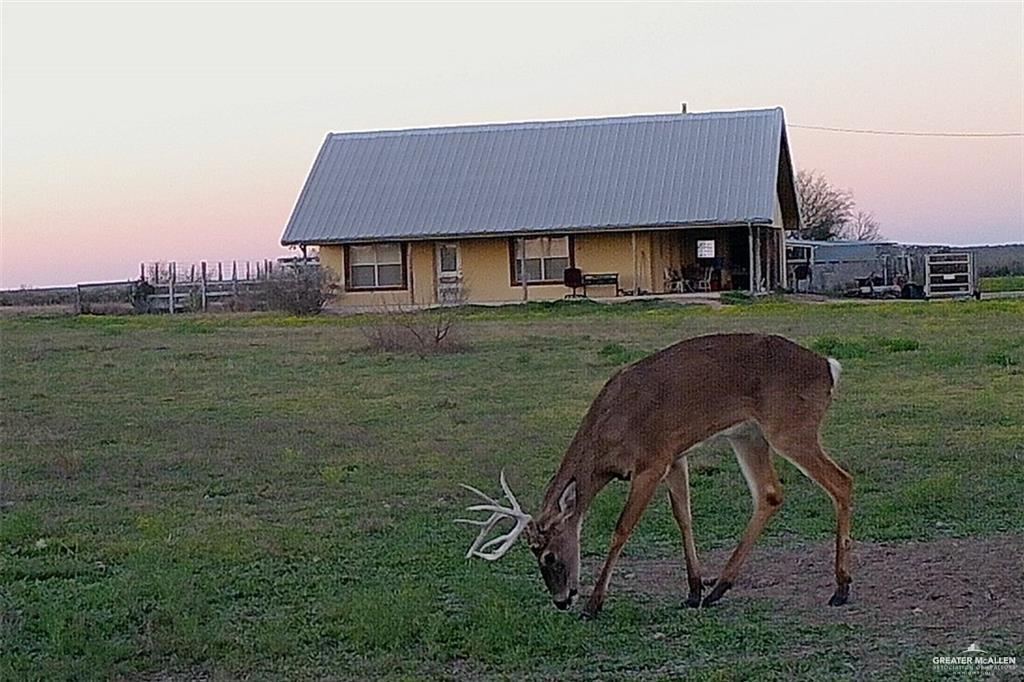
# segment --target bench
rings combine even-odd
[[[585,296],[587,287],[592,286],[615,286],[616,296],[619,295],[619,277],[618,273],[596,273],[592,274],[584,274],[582,278],[582,283]]]

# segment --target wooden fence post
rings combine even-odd
[[[200,285],[201,309],[203,312],[207,312],[207,263],[203,260],[200,265],[201,277]]]
[[[174,288],[176,277],[176,265],[174,261],[169,264],[169,285],[168,290],[169,294],[168,303],[168,308],[169,314],[174,314],[176,305],[175,302],[175,288]]]
[[[76,301],[75,310],[76,314],[82,314],[82,292],[80,284],[76,284]]]
[[[219,260],[217,264],[218,276],[218,282],[222,282],[223,280],[223,263]]]
[[[237,299],[238,291],[237,266],[237,261],[232,260],[232,294],[234,299]]]

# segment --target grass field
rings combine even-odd
[[[460,321],[469,351],[425,358],[367,352],[362,318],[299,319],[269,316],[15,318],[0,320],[0,679],[278,679],[453,678],[614,679],[636,675],[706,679],[933,678],[932,656],[956,654],[975,640],[994,655],[1024,657],[1019,610],[1024,486],[1024,300],[979,302],[806,305],[775,303],[710,308],[652,304],[546,305],[465,311]],[[527,510],[535,505],[591,399],[616,368],[685,336],[735,330],[778,332],[836,357],[845,365],[840,394],[825,428],[825,446],[855,477],[855,554],[878,558],[856,562],[851,605],[828,610],[833,513],[829,501],[788,464],[778,465],[788,497],[732,591],[711,610],[684,610],[680,539],[663,495],[654,503],[628,546],[601,618],[589,623],[551,607],[529,552],[520,546],[495,565],[462,559],[473,531],[450,522],[470,500],[456,485],[463,481],[494,491],[502,467]],[[749,495],[731,453],[714,446],[693,462],[694,509],[698,546],[715,561],[736,542],[749,514]],[[593,577],[624,497],[626,484],[613,484],[598,498],[584,527],[585,579]],[[784,584],[777,599],[767,599],[759,572],[774,570]],[[967,595],[940,589],[953,583],[979,590]],[[789,571],[768,564],[806,556]],[[887,562],[895,578],[870,577]],[[990,581],[984,568],[1007,565]]]
[[[1024,276],[1018,275],[1009,275],[1005,276],[984,277],[980,278],[980,288],[982,292],[1024,291]]]

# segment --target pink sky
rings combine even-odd
[[[1021,131],[1024,127],[1024,12],[1021,2],[952,4],[515,5],[32,4],[2,3],[2,213],[0,217],[0,288],[132,278],[140,261],[266,258],[287,253],[277,243],[316,152],[327,131],[670,112],[687,100],[691,111],[783,106],[789,123],[883,129],[946,131]],[[967,139],[870,137],[790,129],[791,146],[797,167],[816,169],[855,193],[859,206],[876,214],[887,237],[904,241],[967,244],[1024,241],[1024,142],[1021,138]]]

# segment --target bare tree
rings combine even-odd
[[[826,240],[835,239],[840,236],[844,226],[854,219],[855,203],[851,191],[834,187],[823,174],[813,170],[800,170],[797,175],[796,188],[800,200],[801,214],[803,226],[800,236],[805,239]]]
[[[843,226],[839,235],[844,239],[871,241],[879,240],[883,237],[880,231],[880,227],[879,223],[872,213],[858,210],[851,220]]]

